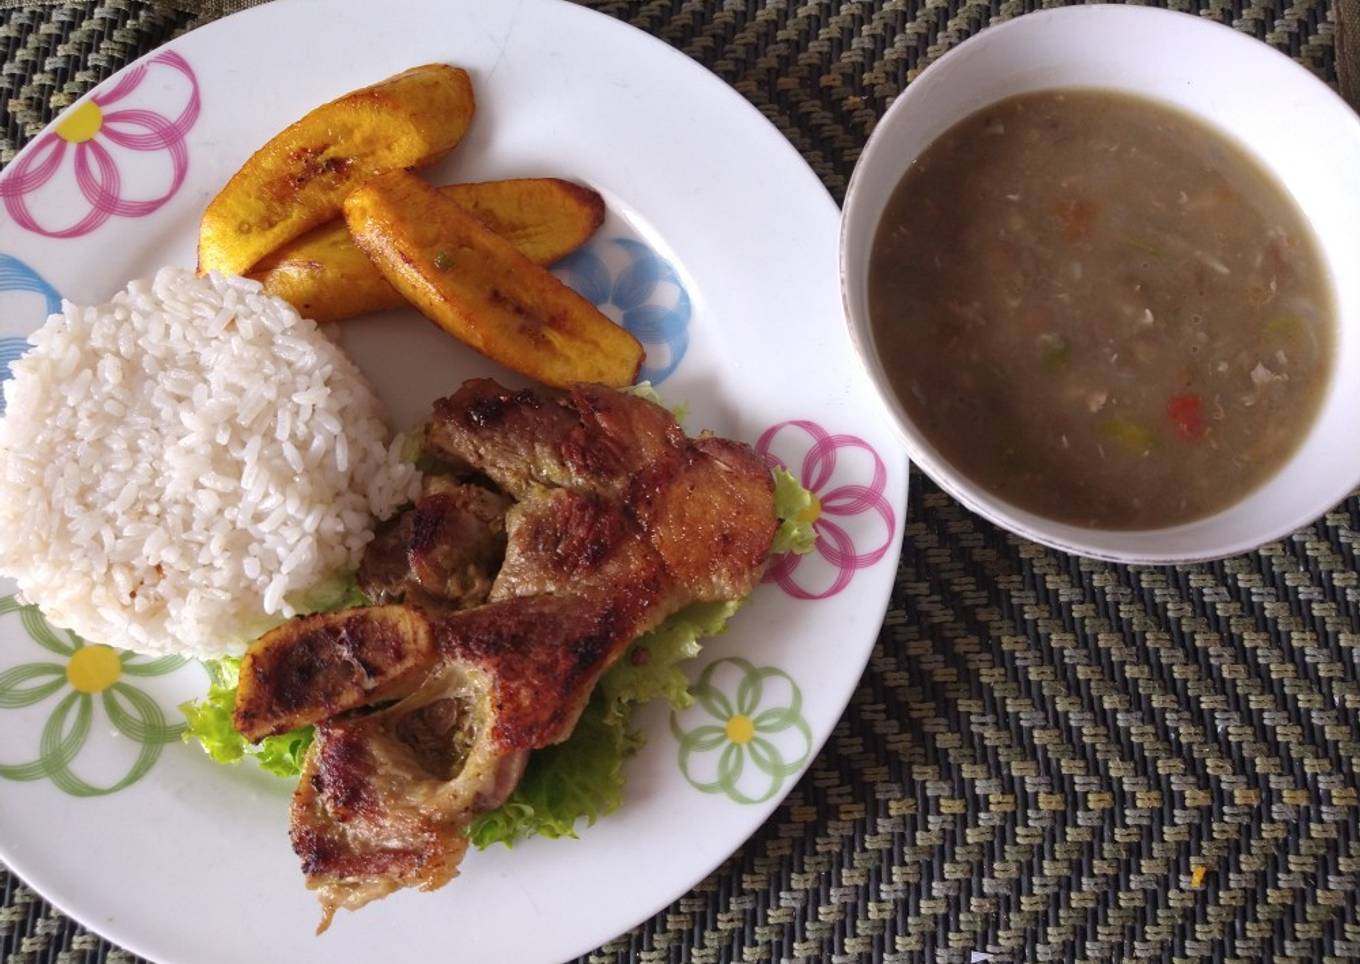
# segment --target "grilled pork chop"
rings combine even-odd
[[[471,819],[502,804],[519,781],[528,753],[569,737],[597,681],[636,638],[691,602],[741,599],[756,587],[776,529],[771,474],[750,447],[716,437],[687,438],[670,413],[649,401],[595,385],[580,385],[563,398],[504,388],[491,380],[475,380],[436,404],[427,442],[432,453],[516,499],[504,518],[504,559],[482,605],[468,606],[467,581],[447,577],[470,558],[486,559],[484,536],[497,528],[459,492],[459,519],[433,527],[437,537],[418,542],[414,519],[406,533],[375,541],[365,567],[386,572],[382,591],[404,603],[294,620],[257,641],[243,661],[236,713],[237,727],[253,740],[309,722],[318,726],[292,806],[292,843],[324,908],[323,930],[338,906],[353,909],[402,887],[439,888],[456,874]],[[422,503],[454,484],[445,480],[422,495]],[[432,575],[415,571],[427,559],[440,560]]]

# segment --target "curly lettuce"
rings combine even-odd
[[[811,551],[817,539],[813,526],[821,512],[821,505],[816,495],[802,486],[792,474],[782,467],[776,467],[773,472],[775,483],[774,498],[776,515],[780,522],[770,550],[776,554],[788,553],[805,554]]]
[[[298,595],[289,597],[289,601],[299,614],[308,614],[339,611],[367,606],[372,603],[359,587],[356,573],[348,573],[321,583]]]

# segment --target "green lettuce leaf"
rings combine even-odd
[[[776,516],[781,520],[770,550],[774,553],[788,553],[805,554],[812,551],[817,539],[813,524],[821,514],[821,505],[815,494],[803,487],[794,476],[782,467],[774,469],[775,489],[774,495]]]
[[[655,629],[639,638],[601,680],[599,687],[605,699],[605,717],[606,721],[626,720],[633,706],[657,699],[665,699],[674,709],[683,709],[693,702],[688,690],[689,682],[681,664],[701,651],[699,640],[719,634],[725,630],[728,621],[741,605],[739,601],[694,604],[674,614]]]
[[[314,729],[311,725],[294,729],[283,734],[267,737],[258,744],[248,749],[260,768],[277,776],[287,778],[295,778],[300,774],[304,757],[314,737]]]
[[[237,764],[244,756],[248,744],[234,726],[232,716],[239,675],[239,659],[231,656],[203,663],[212,680],[207,694],[203,698],[179,704],[187,723],[187,728],[183,735],[184,742],[197,741],[216,763]]]
[[[336,612],[370,605],[370,599],[358,588],[357,573],[347,573],[313,586],[305,592],[289,597],[289,601],[300,615],[327,612]]]
[[[399,437],[399,459],[415,467],[419,472],[427,474],[444,474],[450,471],[450,466],[428,444],[429,421],[420,423],[401,433]]]
[[[399,458],[403,462],[417,466],[425,453],[428,422],[423,422],[399,434]]]

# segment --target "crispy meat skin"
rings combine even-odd
[[[528,752],[568,738],[598,679],[638,636],[690,602],[743,598],[759,581],[776,527],[770,472],[746,445],[717,438],[688,439],[663,407],[600,386],[578,385],[564,400],[475,379],[436,404],[427,440],[440,458],[478,473],[519,501],[506,513],[504,560],[485,604],[459,610],[409,604],[404,610],[422,662],[418,670],[402,669],[403,699],[375,712],[350,712],[375,701],[363,695],[368,676],[319,689],[310,708],[303,692],[289,692],[287,719],[321,719],[292,808],[292,837],[311,888],[318,890],[328,920],[337,907],[356,908],[401,887],[437,888],[453,876],[466,845],[465,828],[475,815],[500,805],[518,781]],[[438,561],[458,552],[459,526],[436,526],[422,543],[413,519],[402,536],[409,569],[414,546]],[[256,644],[263,652],[295,648],[298,660],[319,658],[311,636],[282,627]],[[358,610],[336,616],[355,633],[376,631]],[[364,564],[376,571],[392,547],[380,537]],[[266,676],[255,681],[265,695],[286,683]],[[279,652],[261,667],[290,665]],[[428,593],[432,584],[416,577],[415,586]]]
[[[646,597],[648,605],[664,604],[675,589],[659,554],[649,545],[635,521],[618,505],[593,496],[560,489],[514,507],[507,518],[509,535],[505,559],[490,596],[493,601],[544,594],[576,594],[599,591],[606,594],[623,588]]]
[[[382,699],[390,699],[412,689],[423,678],[436,653],[427,622],[415,611],[399,606],[385,606],[300,617],[268,633],[252,646],[242,661],[234,715],[235,728],[252,741],[329,718],[341,712]]]

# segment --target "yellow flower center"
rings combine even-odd
[[[122,671],[122,665],[118,655],[112,648],[102,645],[88,645],[76,651],[68,663],[67,676],[72,686],[78,691],[89,694],[99,693],[109,688],[119,679]]]
[[[102,127],[102,112],[98,104],[91,99],[72,109],[56,128],[57,135],[71,143],[79,143],[92,140]]]
[[[811,497],[811,503],[801,511],[798,516],[798,522],[811,523],[816,521],[820,517],[822,508],[819,498],[814,494],[810,493]]]
[[[726,724],[726,736],[729,741],[735,744],[742,745],[750,741],[755,733],[754,723],[749,716],[742,714],[736,714],[729,718]]]

